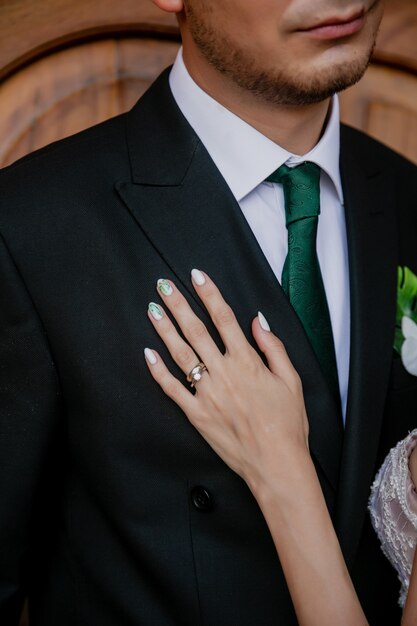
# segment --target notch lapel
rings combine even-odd
[[[371,482],[374,478],[375,466],[393,349],[396,302],[396,287],[398,256],[394,198],[392,184],[388,175],[384,172],[383,165],[375,161],[375,154],[363,138],[351,129],[342,126],[341,145],[341,170],[344,189],[350,276],[351,302],[351,337],[350,368],[346,426],[337,506],[336,527],[346,560],[351,565],[355,555],[365,517]]]
[[[255,346],[251,331],[251,321],[259,309],[263,311],[270,323],[272,329],[283,341],[295,366],[301,375],[310,422],[310,447],[330,486],[335,490],[337,486],[343,434],[340,412],[325,381],[304,330],[267,261],[239,206],[207,152],[175,104],[165,74],[154,85],[128,116],[128,139],[132,170],[132,180],[119,181],[116,186],[117,191],[137,223],[169,267],[173,279],[182,283],[181,287],[196,312],[206,323],[220,347],[220,338],[197,297],[190,281],[190,272],[193,266],[204,270],[212,277],[233,309],[251,345]]]

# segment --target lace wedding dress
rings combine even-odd
[[[417,443],[417,429],[414,429],[405,439],[401,441],[390,451],[378,473],[372,486],[369,507],[372,523],[381,543],[382,551],[397,571],[401,586],[399,601],[400,607],[404,606],[407,595],[410,577],[417,540],[417,491],[411,479],[408,463],[409,456]]]

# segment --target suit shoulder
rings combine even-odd
[[[125,129],[125,113],[64,139],[52,143],[22,158],[0,171],[0,187],[2,191],[0,198],[0,230],[4,224],[21,219],[32,219],[33,214],[40,213],[57,212],[59,206],[63,210],[71,204],[91,195],[93,189],[103,187],[120,178],[129,176],[129,161],[127,157],[127,147]]]
[[[60,182],[64,183],[66,179],[73,180],[75,176],[78,181],[80,173],[84,171],[84,176],[89,175],[100,166],[103,167],[108,159],[113,165],[116,160],[126,153],[125,126],[125,114],[122,114],[66,138],[58,140],[23,157],[0,171],[0,182],[3,192],[7,193],[9,187],[15,188],[17,182],[20,188],[26,184],[41,186],[45,181],[45,177],[50,180],[59,174]]]
[[[341,124],[341,142],[349,149],[360,155],[362,160],[367,159],[371,162],[377,162],[392,168],[396,174],[405,175],[416,176],[417,172],[417,166],[410,161],[405,157],[386,145],[363,132],[345,124]]]
[[[88,152],[96,152],[97,142],[108,147],[120,138],[124,131],[124,119],[127,114],[122,114],[90,127],[62,139],[57,140],[22,157],[10,165],[2,169],[0,172],[1,177],[13,176],[16,171],[19,173],[25,170],[32,170],[38,167],[47,166],[52,166],[56,160],[71,158],[75,151],[79,157],[84,155],[86,159],[90,158]]]

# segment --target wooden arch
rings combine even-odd
[[[80,2],[72,0],[21,0],[0,5],[0,152],[0,166],[6,165],[45,144],[93,125],[130,108],[160,72],[173,62],[179,46],[179,34],[175,18],[156,9],[150,1],[130,0],[84,0]],[[2,34],[1,23],[9,26]]]

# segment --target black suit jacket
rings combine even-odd
[[[410,163],[357,131],[342,126],[341,157],[349,251],[351,298],[351,365],[346,433],[304,332],[223,178],[174,102],[165,72],[132,111],[40,151],[5,169],[0,176],[0,401],[0,624],[17,625],[23,595],[30,595],[31,626],[255,626],[288,626],[297,624],[281,568],[263,517],[244,482],[221,461],[151,378],[142,355],[145,345],[158,349],[179,379],[184,379],[146,317],[147,303],[156,298],[155,283],[160,276],[174,280],[221,346],[220,339],[190,283],[190,270],[196,266],[209,273],[229,301],[251,344],[250,321],[259,309],[264,312],[276,334],[281,337],[302,377],[311,430],[310,444],[320,481],[360,598],[372,625],[399,624],[397,577],[381,553],[366,511],[371,482],[388,449],[416,425],[417,379],[409,376],[393,353],[397,265],[406,264],[417,272],[416,170]]]

